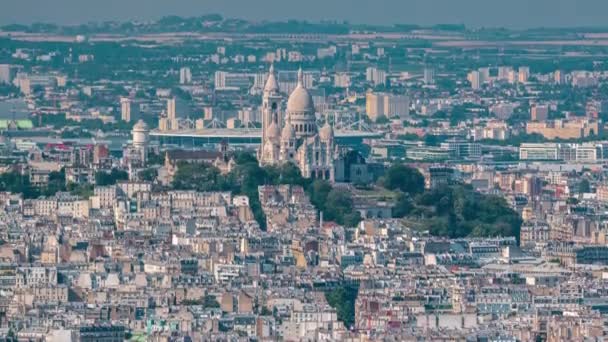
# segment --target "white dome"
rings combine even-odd
[[[303,85],[299,84],[298,85],[289,97],[287,105],[287,112],[314,112],[314,102],[312,96],[306,88]]]
[[[287,123],[283,128],[281,135],[282,140],[289,140],[294,138],[295,136],[295,131],[293,127],[290,123]]]
[[[133,130],[136,131],[146,131],[148,130],[148,126],[147,125],[144,121],[140,119],[133,127]]]
[[[289,97],[287,105],[287,111],[299,113],[304,112],[308,113],[311,112],[314,114],[314,102],[311,94],[305,87],[303,83],[303,74],[302,69],[298,69],[298,82],[297,86],[294,90]]]
[[[323,140],[332,140],[334,137],[334,132],[332,126],[327,123],[326,123],[321,129],[319,133],[320,138]]]
[[[278,139],[280,136],[280,131],[278,125],[274,122],[272,122],[270,126],[268,126],[266,138],[269,139]]]

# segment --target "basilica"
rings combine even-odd
[[[260,147],[258,151],[258,159],[261,165],[274,165],[291,162],[299,168],[303,177],[328,180],[333,182],[335,178],[335,167],[334,163],[338,154],[332,126],[327,122],[319,129],[316,120],[314,103],[312,96],[303,83],[303,74],[301,68],[298,72],[298,84],[288,99],[285,114],[282,113],[283,98],[279,90],[279,85],[272,65],[264,88],[262,106],[262,138]]]

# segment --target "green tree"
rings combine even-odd
[[[10,171],[12,172],[7,172],[0,175],[0,191],[7,191],[13,193],[19,193],[23,194],[23,197],[27,199],[32,198],[36,198],[41,195],[40,190],[31,184],[28,175],[22,175],[21,173],[14,171]]]
[[[396,202],[393,211],[393,217],[397,218],[401,218],[406,216],[411,213],[414,208],[413,202],[410,196],[404,193],[398,193]]]
[[[415,200],[415,209],[411,212],[418,214],[425,212],[425,217],[422,222],[424,229],[429,230],[432,235],[456,238],[470,236],[482,237],[509,236],[519,238],[521,219],[518,213],[509,207],[504,198],[492,195],[486,195],[475,192],[470,186],[458,185],[452,185],[428,191],[417,196]]]
[[[86,199],[90,198],[93,195],[94,191],[94,186],[91,184],[81,184],[69,183],[67,186],[67,190],[73,195],[79,196]]]
[[[328,220],[332,220],[339,224],[353,226],[357,224],[360,220],[360,216],[354,213],[353,208],[353,200],[349,192],[337,189],[332,189],[328,195],[325,204],[325,216]]]
[[[375,121],[378,124],[385,124],[390,123],[390,121],[386,116],[382,115],[381,115],[377,117]]]
[[[298,167],[292,163],[288,162],[279,166],[277,169],[278,173],[277,178],[278,184],[285,184],[298,185],[305,188],[309,185],[309,180],[302,177],[301,173]]]
[[[158,172],[157,169],[153,168],[148,168],[141,171],[140,170],[139,176],[142,180],[150,182],[153,182],[156,178],[158,176]]]
[[[98,171],[95,175],[95,184],[99,186],[103,186],[112,185],[116,184],[119,181],[128,180],[128,172],[114,168],[110,172]]]
[[[209,295],[205,295],[203,299],[203,306],[206,308],[218,308],[221,306],[215,297],[216,296]]]
[[[384,187],[390,190],[400,190],[405,193],[412,194],[422,193],[424,190],[424,176],[417,170],[402,164],[393,164],[387,171],[383,183]]]
[[[49,173],[49,180],[45,188],[40,192],[44,196],[52,196],[61,191],[66,191],[66,186],[65,169],[63,168],[59,171],[54,171]]]
[[[332,290],[325,293],[325,297],[329,305],[336,309],[337,313],[338,319],[343,322],[346,327],[350,327],[354,324],[355,314],[355,305],[358,294],[358,287],[347,285],[341,285]]]
[[[328,196],[332,189],[331,185],[328,181],[324,180],[315,180],[310,187],[308,193],[312,203],[318,210],[325,211],[325,205]]]
[[[583,178],[579,183],[578,189],[579,193],[587,193],[591,192],[591,189],[589,180],[585,178]]]

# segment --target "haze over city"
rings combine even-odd
[[[3,0],[0,15],[0,24],[43,22],[62,24],[79,24],[91,21],[120,20],[153,20],[168,15],[193,16],[216,13],[226,16],[251,20],[266,20],[279,21],[291,19],[316,21],[323,20],[346,20],[354,23],[373,24],[463,24],[473,27],[496,27],[519,28],[544,27],[605,26],[608,3],[602,0],[449,0],[311,0],[305,1],[287,0],[224,0],[220,1],[200,0],[106,0],[102,1],[88,0]]]
[[[219,1],[169,0],[3,0],[0,6],[0,342],[120,342],[287,341],[598,342],[608,340],[608,33],[606,0],[421,0],[225,0]]]

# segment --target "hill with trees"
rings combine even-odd
[[[401,164],[395,164],[388,169],[384,178],[379,183],[385,188],[396,192],[395,208],[392,213],[394,217],[407,219],[413,227],[423,230],[428,230],[432,235],[449,237],[453,238],[468,237],[512,236],[519,238],[520,229],[522,221],[518,213],[514,211],[502,197],[483,194],[475,191],[470,185],[460,184],[452,184],[433,189],[424,189],[424,178],[418,170]]]
[[[252,154],[240,153],[235,156],[236,165],[230,173],[224,175],[214,166],[204,163],[192,164],[184,163],[178,164],[178,169],[172,184],[175,189],[206,191],[231,191],[236,195],[245,195],[249,197],[250,206],[256,220],[264,230],[266,223],[266,219],[259,200],[258,187],[262,185],[270,185],[289,184],[302,186],[309,196],[313,205],[319,210],[324,212],[325,218],[350,227],[357,225],[361,219],[359,213],[354,210],[352,197],[350,193],[334,189],[329,182],[321,180],[312,181],[303,177],[295,165],[288,163],[278,166],[268,166],[260,167],[258,161]]]

